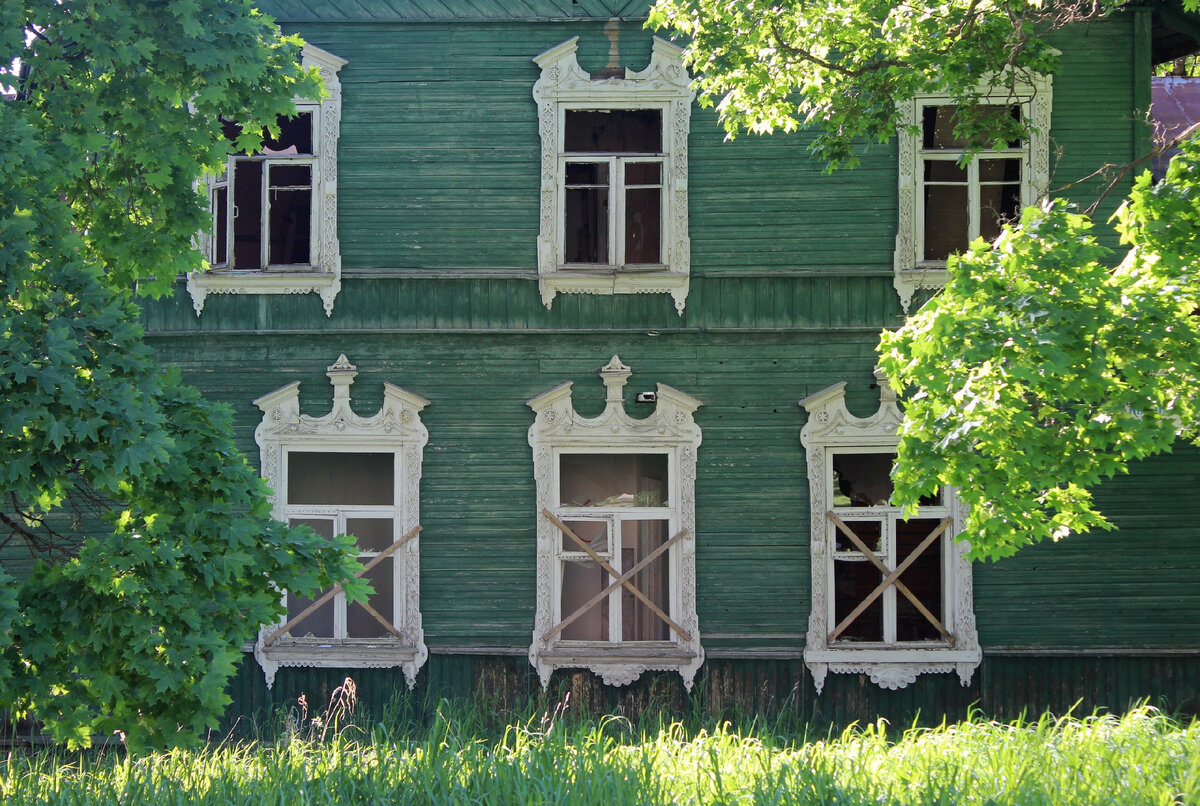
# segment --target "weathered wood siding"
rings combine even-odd
[[[185,292],[147,306],[145,319],[154,347],[210,397],[233,406],[241,448],[256,458],[254,398],[299,378],[306,413],[322,415],[330,403],[324,369],[343,351],[360,367],[353,394],[358,412],[375,412],[386,380],[431,400],[422,417],[430,433],[422,479],[421,607],[432,658],[421,674],[421,691],[492,689],[527,693],[531,670],[522,654],[532,632],[535,516],[526,399],[564,381],[574,381],[581,414],[599,413],[604,393],[595,373],[615,352],[634,369],[630,394],[664,382],[705,401],[696,418],[704,433],[696,488],[698,602],[709,701],[715,709],[781,700],[832,723],[883,715],[962,712],[973,700],[998,713],[1020,704],[1063,709],[1076,700],[1117,708],[1131,697],[1161,694],[1182,708],[1197,689],[1195,657],[1053,657],[1061,648],[1153,650],[1200,647],[1200,496],[1200,454],[1190,449],[1138,465],[1133,476],[1104,486],[1097,498],[1121,531],[1069,539],[975,571],[975,603],[985,661],[967,690],[953,676],[925,676],[904,692],[883,692],[859,676],[830,675],[819,699],[799,662],[809,612],[808,501],[797,400],[839,381],[849,381],[849,403],[858,414],[871,413],[879,402],[870,377],[878,331],[901,321],[892,276],[897,161],[894,144],[872,148],[858,170],[828,176],[807,156],[807,133],[725,141],[712,110],[696,110],[690,140],[692,279],[686,312],[677,317],[668,296],[559,296],[547,312],[536,293],[539,144],[531,87],[539,74],[530,57],[577,34],[582,68],[595,72],[608,61],[603,21],[397,21],[381,3],[328,4],[281,3],[302,21],[283,24],[344,59],[338,231],[344,252],[343,288],[329,319],[314,296],[212,296],[198,319]],[[1063,73],[1054,80],[1055,187],[1132,155],[1140,130],[1130,111],[1136,93],[1132,17],[1083,28],[1061,38]],[[341,681],[337,673],[282,669],[276,691],[266,694],[258,668],[249,662],[234,687],[239,708],[271,707]],[[678,680],[648,675],[634,687],[586,696],[611,708],[628,706],[655,686],[678,687]],[[627,21],[620,36],[623,62],[638,70],[647,62],[649,33]],[[358,685],[382,705],[399,679],[389,672],[360,671]],[[1095,181],[1071,191],[1085,205],[1096,192]]]

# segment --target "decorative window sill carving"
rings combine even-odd
[[[341,288],[340,278],[332,274],[320,274],[312,272],[285,272],[259,273],[236,271],[227,272],[211,270],[203,273],[191,273],[187,279],[187,288],[198,316],[203,310],[206,299],[210,294],[300,294],[315,293],[320,296],[326,315],[331,315],[336,297]]]
[[[317,616],[302,626],[305,600],[294,603],[284,594],[289,613],[277,623],[262,626],[254,651],[270,689],[280,666],[375,668],[402,667],[410,688],[427,657],[419,605],[419,490],[423,451],[429,436],[419,416],[428,400],[385,382],[383,404],[376,414],[362,418],[351,409],[350,388],[358,372],[343,354],[326,372],[334,389],[331,412],[319,418],[299,413],[299,382],[293,382],[255,401],[264,416],[255,433],[264,477],[275,492],[274,517],[317,527],[327,524],[328,534],[356,534],[360,539],[361,560],[390,563],[371,580],[386,604],[377,603],[390,636],[356,638],[348,626],[352,604],[334,599],[328,618],[315,636],[310,629]],[[337,475],[373,458],[374,487],[383,500],[368,499],[360,489],[343,502],[337,487],[354,487],[355,477]],[[302,470],[315,480],[304,488]],[[294,636],[286,627],[297,624]],[[373,531],[356,531],[356,525]],[[366,619],[378,631],[381,627]]]
[[[875,684],[888,689],[904,688],[922,674],[956,672],[967,686],[981,659],[973,608],[971,567],[965,556],[970,546],[953,538],[961,531],[965,513],[953,490],[942,490],[910,519],[888,503],[891,487],[886,474],[898,440],[897,430],[903,417],[887,379],[877,371],[881,397],[879,409],[868,418],[858,418],[845,409],[844,381],[799,401],[810,415],[800,437],[807,453],[810,499],[811,609],[804,658],[819,695],[828,672],[867,674]],[[902,585],[886,582],[884,571],[900,573],[927,551],[925,588],[921,588],[908,574],[903,577],[934,603],[925,619],[910,610],[906,630],[924,631],[924,640],[906,639],[899,634],[901,607],[908,607],[897,591]],[[861,598],[851,582],[855,567],[866,569],[872,594]],[[872,574],[865,557],[868,548],[886,568]],[[851,626],[859,618],[867,622],[866,631],[855,634]],[[883,461],[880,480],[873,480],[873,462]],[[846,534],[857,529],[864,537]],[[858,605],[845,614],[838,611]],[[870,610],[872,596],[878,604]]]
[[[657,384],[655,411],[640,420],[625,413],[623,390],[632,371],[615,356],[600,373],[607,390],[605,411],[591,419],[576,414],[569,382],[527,401],[536,416],[527,436],[533,452],[537,497],[537,559],[535,624],[529,658],[545,686],[556,668],[587,668],[612,685],[626,685],[649,670],[678,671],[688,689],[704,659],[696,611],[695,566],[695,499],[696,459],[702,435],[692,416],[701,401],[663,384]],[[653,572],[639,577],[638,570],[648,568]],[[648,603],[643,607],[635,602],[635,596]],[[571,538],[559,527],[568,526]]]

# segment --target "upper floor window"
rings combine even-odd
[[[543,301],[548,307],[557,293],[670,293],[681,313],[687,296],[690,265],[687,201],[687,139],[693,93],[677,47],[655,37],[650,65],[641,72],[626,71],[623,78],[595,78],[580,70],[576,58],[576,37],[534,58],[543,74],[534,87],[542,144],[541,228],[538,243],[539,280]]]
[[[859,419],[845,410],[843,382],[800,401],[810,415],[800,438],[807,452],[810,499],[811,612],[804,656],[819,694],[828,672],[866,674],[880,687],[903,688],[923,673],[956,671],[966,686],[981,658],[973,613],[971,567],[965,557],[967,545],[955,539],[964,518],[953,490],[941,490],[921,501],[917,513],[905,513],[891,503],[892,483],[890,476],[902,416],[886,379],[880,376],[881,406],[873,416]]]
[[[1047,189],[1049,178],[1049,136],[1051,105],[1051,78],[1039,76],[1014,88],[986,97],[980,111],[985,120],[1015,121],[1030,127],[1029,138],[999,143],[970,143],[955,132],[959,108],[944,96],[922,95],[902,105],[899,144],[899,206],[895,258],[895,285],[906,313],[918,288],[937,288],[946,281],[945,264],[951,254],[963,252],[974,239],[994,240],[1004,223],[1018,220],[1022,207],[1033,204]]]
[[[200,245],[211,268],[206,272],[189,274],[187,286],[198,316],[203,310],[208,294],[255,293],[318,293],[328,316],[340,287],[341,262],[337,228],[337,149],[341,103],[339,71],[346,61],[308,44],[303,49],[303,66],[319,68],[328,96],[320,100],[296,98],[297,114],[277,119],[278,137],[264,131],[262,144],[258,152],[231,154],[222,172],[205,180],[211,212],[211,231],[200,235]],[[232,141],[241,133],[237,122],[227,121],[224,134]]]
[[[299,412],[299,382],[294,382],[254,401],[264,414],[256,433],[263,473],[275,493],[274,517],[294,525],[306,525],[325,537],[352,535],[356,540],[364,575],[375,591],[365,602],[350,602],[339,589],[320,591],[312,599],[287,591],[281,592],[286,611],[279,623],[263,626],[254,652],[271,687],[279,666],[352,667],[401,667],[411,687],[427,655],[419,607],[419,485],[423,452],[428,436],[419,416],[427,400],[385,382],[383,405],[375,415],[363,418],[351,409],[349,391],[358,370],[342,355],[326,372],[334,388],[331,412],[317,418]]]
[[[700,401],[659,383],[654,413],[636,420],[624,412],[623,389],[632,371],[615,357],[600,372],[608,391],[606,408],[597,418],[580,418],[574,411],[569,384],[561,385],[527,402],[537,415],[529,431],[537,489],[537,606],[530,658],[545,685],[556,668],[590,668],[611,685],[627,685],[648,669],[679,671],[689,689],[703,658],[696,615],[695,586],[694,486],[700,431],[691,418]]]

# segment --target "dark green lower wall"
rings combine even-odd
[[[346,676],[354,680],[360,711],[375,719],[427,720],[444,700],[469,705],[482,697],[489,709],[523,715],[552,710],[566,699],[573,714],[615,714],[633,719],[730,719],[740,724],[754,718],[791,726],[806,725],[820,731],[883,718],[896,727],[961,720],[975,708],[987,717],[1005,719],[1045,712],[1087,714],[1097,709],[1120,713],[1142,699],[1170,713],[1200,716],[1200,653],[1164,655],[987,655],[966,688],[955,674],[923,675],[908,687],[894,691],[882,689],[861,674],[828,674],[822,694],[816,694],[811,676],[800,660],[709,659],[701,669],[692,692],[686,692],[677,674],[648,672],[628,687],[607,687],[590,671],[557,671],[544,692],[533,669],[524,656],[433,654],[420,672],[415,689],[409,693],[400,670],[281,668],[270,691],[259,666],[248,654],[229,690],[233,700],[224,729],[243,736],[271,730],[304,694],[312,713],[319,713]]]

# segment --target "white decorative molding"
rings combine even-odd
[[[419,525],[419,488],[424,448],[429,435],[419,416],[429,401],[385,381],[381,410],[369,417],[358,416],[351,408],[350,388],[358,372],[343,353],[326,373],[333,388],[331,412],[318,418],[300,413],[298,380],[253,401],[264,414],[255,432],[263,475],[275,493],[274,518],[287,520],[283,496],[285,486],[288,451],[391,452],[397,456],[396,488],[392,511],[398,535],[406,534]],[[279,666],[358,668],[402,667],[410,689],[428,654],[423,633],[420,605],[419,537],[414,537],[393,554],[395,571],[392,624],[401,638],[343,639],[284,638],[269,647],[264,643],[286,620],[262,627],[253,653],[263,669],[269,688]],[[336,514],[338,507],[328,506],[328,514]]]
[[[536,415],[527,435],[533,453],[537,520],[536,615],[529,658],[545,687],[556,668],[586,668],[601,676],[608,685],[627,685],[648,670],[678,671],[689,690],[704,659],[696,608],[695,561],[695,492],[697,453],[702,436],[692,416],[702,401],[664,384],[657,384],[655,409],[644,419],[631,418],[624,409],[624,388],[632,372],[616,355],[599,373],[606,388],[606,406],[602,413],[591,419],[578,416],[573,405],[571,383],[562,384],[526,402]],[[668,615],[689,633],[687,638],[672,631],[672,641],[616,642],[562,640],[561,633],[545,638],[562,615],[558,611],[560,577],[558,547],[562,538],[556,526],[541,514],[544,509],[559,514],[557,471],[559,453],[666,453],[668,460],[667,508],[671,533],[683,531],[685,535],[666,554],[671,579],[680,581],[672,594]]]
[[[810,414],[800,436],[806,450],[810,503],[811,608],[804,657],[818,694],[822,691],[827,672],[868,674],[874,683],[888,689],[904,688],[922,674],[957,671],[964,686],[968,684],[982,657],[974,615],[971,565],[966,557],[970,544],[957,538],[947,541],[943,595],[943,612],[938,615],[953,638],[952,642],[907,642],[859,644],[827,640],[833,625],[832,556],[833,528],[826,514],[832,509],[832,454],[842,450],[866,449],[870,452],[893,452],[898,442],[898,429],[903,419],[894,391],[881,371],[876,372],[880,393],[880,406],[874,414],[862,419],[850,413],[845,406],[845,382],[838,383],[798,402]],[[944,490],[945,506],[936,508],[951,517],[950,537],[956,536],[963,528],[966,511],[953,490]],[[848,517],[856,513],[877,517],[895,509],[890,507],[850,508]]]
[[[678,313],[683,313],[689,286],[690,268],[690,241],[688,231],[688,138],[692,103],[695,93],[681,57],[682,49],[654,36],[650,64],[642,71],[625,70],[624,77],[595,77],[580,69],[576,56],[578,36],[547,50],[532,60],[543,70],[532,91],[538,110],[541,153],[540,230],[537,245],[539,286],[543,303],[548,309],[557,293],[625,294],[636,293],[670,293]],[[648,271],[625,271],[616,266],[605,272],[564,269],[560,259],[563,174],[560,163],[565,110],[570,109],[659,109],[663,110],[663,269]]]
[[[313,210],[310,234],[314,246],[313,269],[304,272],[272,270],[254,271],[209,269],[188,274],[186,284],[197,317],[202,314],[208,294],[298,294],[315,293],[320,296],[326,316],[331,315],[336,297],[341,288],[341,257],[337,229],[338,166],[337,149],[340,132],[342,92],[338,73],[348,62],[320,48],[307,44],[302,49],[302,67],[317,68],[325,84],[326,97],[319,100],[294,97],[297,109],[311,111],[314,131]],[[212,252],[212,236],[204,231],[196,238],[202,254],[209,256]]]
[[[904,313],[908,313],[914,294],[921,289],[937,289],[945,285],[947,278],[944,262],[922,260],[921,250],[921,221],[918,174],[921,169],[920,109],[931,103],[951,103],[952,99],[944,94],[924,93],[899,104],[900,119],[898,135],[898,223],[894,254],[894,282]],[[1031,75],[1015,78],[1010,89],[1007,82],[990,82],[981,88],[981,103],[1019,104],[1031,130],[1026,142],[1022,192],[1022,207],[1033,205],[1048,192],[1050,173],[1050,156],[1049,139],[1052,109],[1052,77],[1048,75]]]

